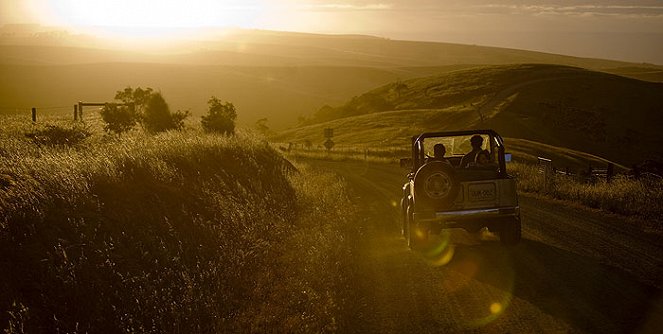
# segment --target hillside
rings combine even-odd
[[[609,74],[570,67],[550,65],[511,65],[480,67],[456,71],[436,76],[395,82],[378,88],[352,99],[341,107],[323,107],[314,116],[311,122],[323,122],[341,117],[333,122],[283,132],[276,140],[281,141],[300,140],[314,128],[337,127],[338,141],[344,141],[342,133],[352,134],[348,141],[356,143],[371,139],[397,142],[421,131],[462,129],[467,128],[494,128],[504,136],[587,152],[628,165],[646,159],[663,157],[662,140],[657,126],[663,122],[663,100],[663,84],[640,81]]]
[[[349,246],[344,233],[352,211],[343,185],[335,175],[309,171],[304,165],[296,168],[259,138],[246,133],[226,137],[195,130],[150,135],[137,131],[119,138],[109,138],[97,130],[80,146],[68,147],[35,146],[22,131],[36,128],[28,121],[0,117],[0,249],[2,256],[0,280],[0,327],[5,333],[110,332],[169,332],[175,329],[187,333],[210,332],[244,332],[248,328],[267,328],[279,332],[295,332],[301,327],[316,332],[327,332],[330,315],[346,297],[336,286],[348,284],[348,273],[338,263],[349,256]]]
[[[300,116],[307,115],[324,105],[338,105],[354,96],[393,81],[436,75],[487,64],[547,63],[576,66],[654,81],[663,81],[662,66],[566,56],[519,50],[456,44],[392,40],[368,36],[307,34],[264,31],[237,30],[231,32],[202,35],[195,40],[184,40],[166,44],[133,44],[65,34],[56,34],[48,38],[0,36],[0,114],[15,110],[26,112],[32,107],[54,107],[69,108],[78,101],[109,101],[117,90],[128,86],[160,89],[173,109],[189,109],[195,117],[206,113],[206,103],[211,95],[233,102],[239,110],[239,123],[251,126],[257,119],[268,118],[273,129],[283,129],[296,123]]]
[[[265,67],[203,66],[149,63],[101,63],[97,64],[57,65],[32,66],[28,65],[0,65],[0,113],[20,111],[28,115],[32,106],[49,113],[50,107],[60,107],[65,110],[71,110],[77,101],[111,101],[116,91],[128,86],[137,87],[151,87],[161,91],[172,109],[189,109],[196,118],[207,112],[207,100],[213,95],[235,104],[239,114],[239,122],[244,125],[252,125],[257,119],[268,118],[270,126],[281,128],[293,125],[298,117],[329,103],[339,104],[356,94],[404,77],[409,78],[416,76],[403,70],[365,67],[338,67],[319,66],[297,67]]]
[[[188,38],[164,43],[144,41],[124,42],[81,35],[57,34],[48,38],[27,35],[23,38],[14,37],[10,34],[0,37],[0,62],[19,64],[66,64],[108,62],[152,62],[197,65],[287,66],[329,65],[334,66],[425,67],[465,64],[551,63],[595,69],[604,69],[624,67],[662,69],[650,64],[636,64],[619,61],[577,57],[514,49],[450,43],[396,40],[362,35],[336,35],[236,29],[213,32],[199,32]]]

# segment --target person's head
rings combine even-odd
[[[434,146],[434,157],[437,158],[442,158],[446,153],[446,149],[444,145],[440,143],[439,143],[435,145]]]
[[[483,144],[483,138],[479,135],[473,135],[470,140],[472,148],[475,149],[481,149]]]
[[[482,165],[486,164],[490,162],[490,159],[488,151],[482,150],[484,151],[479,152],[476,157],[476,161],[477,165]]]

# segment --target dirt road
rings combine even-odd
[[[408,250],[399,230],[398,202],[405,172],[393,165],[352,162],[333,162],[313,161],[314,166],[336,172],[348,182],[353,200],[361,206],[357,223],[361,232],[354,236],[355,256],[350,260],[355,272],[354,300],[346,305],[345,316],[339,323],[341,332],[403,333],[456,332],[514,333],[551,332],[633,333],[659,332],[663,327],[663,239],[659,236],[647,234],[619,219],[588,210],[521,195],[524,240],[517,246],[509,249],[502,247],[495,236],[487,233],[473,235],[460,230],[453,230],[437,239],[440,248],[426,254],[414,253]]]

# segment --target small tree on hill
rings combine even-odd
[[[212,96],[208,102],[209,109],[208,111],[208,115],[202,117],[201,123],[203,128],[207,131],[213,132],[217,132],[225,134],[234,134],[235,122],[237,115],[235,107],[232,103],[228,102],[222,103],[221,100],[214,96]]]
[[[136,113],[134,108],[127,106],[119,106],[116,104],[108,104],[103,107],[100,113],[102,118],[105,123],[104,130],[107,132],[112,132],[119,135],[132,129],[138,121],[138,116]]]
[[[180,130],[184,125],[184,119],[189,116],[189,111],[178,111],[174,113],[171,113],[168,105],[162,95],[159,92],[151,94],[146,104],[143,119],[143,124],[146,130],[153,133],[171,130]]]
[[[272,132],[268,125],[268,120],[267,118],[263,118],[256,121],[255,126],[257,131],[264,136],[269,136]]]
[[[123,102],[128,105],[133,105],[135,113],[140,117],[144,114],[145,108],[147,104],[150,99],[155,93],[152,88],[143,89],[139,87],[133,89],[128,85],[124,90],[116,92],[115,99]]]
[[[171,113],[169,107],[160,92],[156,92],[150,87],[143,89],[139,87],[134,89],[129,86],[122,90],[116,92],[115,99],[121,101],[126,106],[108,105],[102,111],[102,116],[107,124],[105,127],[106,131],[118,133],[126,132],[138,122],[142,124],[143,128],[150,132],[159,132],[173,129],[178,130],[184,128],[184,121],[189,115],[189,111],[179,111]]]

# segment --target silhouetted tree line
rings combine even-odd
[[[120,134],[127,132],[139,123],[147,132],[156,133],[171,130],[180,130],[184,128],[184,121],[190,114],[189,110],[172,112],[167,103],[160,92],[155,92],[151,87],[147,89],[126,87],[125,89],[116,92],[115,98],[119,103],[106,105],[100,113],[105,124],[104,131]],[[209,132],[216,132],[226,134],[234,134],[237,113],[233,104],[229,102],[222,103],[217,97],[212,96],[208,102],[208,114],[202,117],[201,122],[203,129]]]

